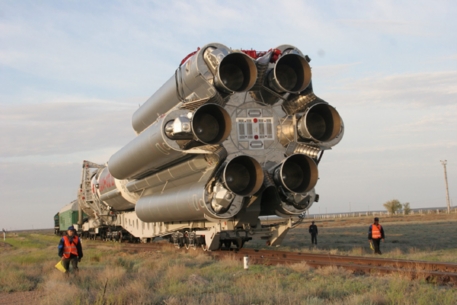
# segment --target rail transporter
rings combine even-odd
[[[166,237],[178,247],[201,247],[206,250],[235,247],[241,248],[245,242],[254,238],[264,239],[271,246],[279,245],[289,230],[298,224],[306,212],[319,197],[314,188],[318,179],[318,166],[324,152],[340,142],[344,132],[343,122],[337,110],[314,94],[311,79],[310,59],[294,46],[282,45],[265,52],[250,50],[235,50],[218,43],[211,43],[188,55],[167,82],[150,97],[133,115],[132,122],[137,137],[111,156],[106,164],[83,161],[82,179],[77,199],[81,210],[88,215],[87,220],[78,222],[82,235],[105,236],[110,232],[122,232],[146,243],[157,237]],[[262,223],[260,216],[277,215],[281,221],[273,224]]]

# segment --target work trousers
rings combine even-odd
[[[317,245],[317,234],[311,234],[311,243]]]
[[[380,250],[380,243],[381,239],[372,239],[373,244],[374,248],[374,253],[377,254],[382,254]]]
[[[71,263],[73,271],[77,272],[78,270],[79,272],[78,265],[78,257],[73,255],[72,254],[70,258],[64,258],[62,259],[62,263],[66,271],[69,272],[70,263]]]

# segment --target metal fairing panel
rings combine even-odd
[[[134,208],[134,204],[122,196],[122,193],[115,180],[111,175],[106,166],[98,174],[94,176],[92,183],[96,184],[91,186],[94,190],[98,189],[97,194],[102,202],[111,207],[112,209],[117,211],[130,210]]]

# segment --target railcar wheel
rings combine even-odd
[[[244,244],[244,242],[241,238],[237,238],[239,239],[233,241],[234,246],[235,244],[236,250],[238,250],[242,249],[242,248]]]
[[[183,241],[184,241],[184,245],[187,250],[189,250],[190,240],[189,233],[187,230],[184,234]]]
[[[229,250],[231,247],[232,241],[229,240],[225,240],[221,243],[223,243],[223,248]]]

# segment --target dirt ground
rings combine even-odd
[[[28,291],[24,292],[2,293],[0,293],[0,303],[1,305],[5,304],[12,305],[33,304],[37,304],[39,301],[44,295],[45,294],[41,291]]]

